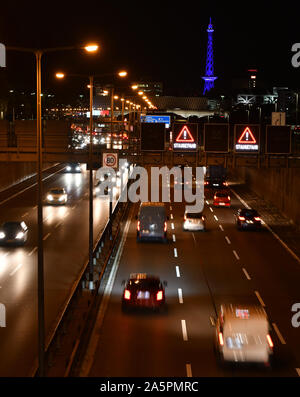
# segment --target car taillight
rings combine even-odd
[[[167,222],[164,222],[164,232],[168,231],[167,230]]]
[[[161,301],[163,298],[163,291],[158,291],[156,296],[156,300],[159,301]]]
[[[138,221],[137,224],[137,231],[140,231],[140,221]]]
[[[217,198],[217,196],[214,196],[214,200],[218,199]]]
[[[219,333],[219,343],[222,347],[224,344],[223,335],[220,331]]]
[[[255,217],[253,218],[257,221],[260,221],[262,219],[259,217]]]
[[[187,216],[185,214],[184,216],[184,220],[187,220]]]
[[[274,346],[273,342],[269,334],[266,336],[269,346],[271,347],[269,348],[271,348],[275,347]]]
[[[244,221],[245,219],[245,217],[241,216],[239,216],[239,220],[240,220]]]
[[[129,300],[130,300],[131,296],[131,294],[129,290],[125,290],[124,293],[124,299]]]
[[[206,181],[205,180],[204,185],[208,185],[209,183],[210,182]]]
[[[226,197],[229,199],[227,200],[230,200],[230,196]]]

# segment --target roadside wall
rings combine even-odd
[[[37,167],[36,162],[0,162],[0,192],[9,187],[15,184],[23,181],[36,174]],[[46,163],[43,166],[43,170],[55,164]]]
[[[300,168],[259,168],[242,167],[240,168],[232,169],[230,173],[231,175],[247,185],[253,191],[259,196],[275,205],[279,210],[296,224],[300,226]]]

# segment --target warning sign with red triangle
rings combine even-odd
[[[260,125],[256,124],[246,125],[248,124],[236,124],[235,127],[235,148],[234,146],[235,151],[244,152],[244,153],[251,152],[259,152],[260,129]]]
[[[191,143],[195,142],[195,141],[191,133],[186,125],[184,125],[182,129],[176,139],[176,142],[179,143]]]
[[[238,138],[238,143],[241,144],[256,144],[256,140],[252,132],[248,126],[247,126],[242,133],[239,139]]]

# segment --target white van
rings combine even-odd
[[[231,304],[229,305],[222,305],[216,323],[216,333],[215,340],[218,356],[221,362],[244,363],[259,363],[269,365],[273,352],[273,342],[270,335],[270,325],[266,313],[262,307],[255,305],[251,306],[235,305]]]

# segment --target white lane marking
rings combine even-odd
[[[177,248],[174,248],[174,257],[178,257]]]
[[[181,324],[182,328],[183,339],[184,341],[188,341],[187,330],[186,326],[186,322],[185,320],[181,320]]]
[[[174,223],[171,223],[171,227],[174,231]]]
[[[172,210],[172,206],[170,204],[170,210]]]
[[[30,256],[38,250],[38,247],[37,246],[33,248],[32,251],[31,250],[28,254],[28,256]]]
[[[173,214],[170,214],[170,219],[173,219]]]
[[[176,271],[176,275],[179,279],[180,275],[180,271],[179,266],[177,266],[175,267]]]
[[[220,226],[219,224],[219,228],[222,229],[220,230],[224,232],[224,230],[221,224]]]
[[[282,245],[293,257],[300,265],[300,258],[296,255],[292,249],[288,247],[288,246],[271,228],[265,221],[262,221],[263,225],[264,224],[268,231],[270,231],[272,234]],[[240,201],[247,209],[252,209],[233,189],[231,189],[232,191]]]
[[[237,260],[239,260],[240,259],[236,251],[234,250],[233,249],[233,254],[234,254]]]
[[[248,280],[251,280],[251,278],[246,269],[244,268],[242,268],[243,271],[245,275]]]
[[[52,233],[49,233],[47,234],[43,237],[44,242],[51,234]]]
[[[209,201],[207,200],[206,199],[206,204],[209,205]]]
[[[272,323],[272,325],[279,339],[282,344],[286,344],[286,342],[279,330],[276,324],[277,323]]]
[[[296,371],[299,377],[300,377],[300,368],[295,368]]]
[[[260,295],[258,291],[254,291],[256,296],[257,296],[258,299],[261,305],[264,307],[266,306]]]
[[[61,221],[59,222],[55,225],[55,228],[57,228],[64,222]]]
[[[214,215],[215,220],[218,221],[218,219],[216,215]]]
[[[180,288],[178,288],[178,293],[179,303],[182,304],[183,304],[183,298],[182,289]]]
[[[213,212],[213,211],[212,207],[209,207],[210,211]]]
[[[229,236],[225,236],[225,238],[228,244],[231,244],[231,242],[229,238],[227,237]]]
[[[20,264],[8,275],[12,276],[24,265],[22,264]]]
[[[86,377],[89,373],[95,357],[97,347],[101,333],[100,331],[102,327],[103,321],[110,297],[116,275],[127,236],[132,217],[133,211],[131,211],[129,218],[126,223],[119,247],[111,270],[107,284],[104,291],[100,307],[96,319],[95,326],[92,331],[92,332],[80,372],[80,376]]]
[[[176,242],[176,238],[175,234],[172,234],[173,243],[174,242]]]
[[[26,217],[29,213],[30,212],[28,212],[24,213],[21,217],[23,218]]]
[[[191,364],[189,363],[186,364],[186,369],[187,377],[192,377],[192,373]]]

